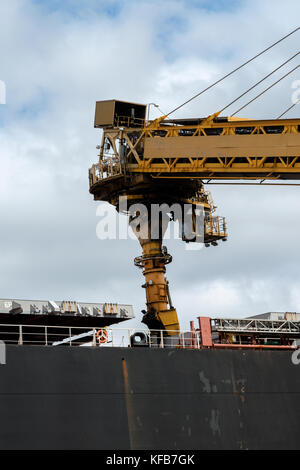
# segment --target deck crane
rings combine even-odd
[[[204,211],[204,242],[207,246],[216,245],[218,240],[226,240],[227,234],[225,218],[212,215],[215,208],[209,194],[204,188],[204,183],[213,180],[273,180],[300,180],[300,119],[277,119],[255,120],[230,117],[222,117],[219,112],[204,118],[186,119],[172,119],[167,115],[152,121],[146,120],[146,105],[115,100],[96,102],[95,127],[103,129],[98,163],[92,165],[89,171],[90,192],[96,200],[107,201],[120,211],[120,196],[126,197],[128,210],[137,203],[142,203],[150,209],[150,205],[166,203],[169,207],[175,204],[183,205],[190,202],[194,209],[201,207]],[[142,255],[135,259],[135,265],[143,269],[147,303],[147,307],[142,320],[151,330],[160,329],[164,330],[166,335],[172,336],[179,333],[179,324],[176,310],[172,304],[168,283],[165,276],[166,266],[173,259],[162,244],[167,224],[162,224],[159,228],[159,237],[152,238],[151,218],[145,220],[146,230],[142,236],[136,233],[142,248]]]

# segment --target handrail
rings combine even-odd
[[[258,332],[283,333],[299,333],[300,337],[300,322],[295,322],[288,320],[278,320],[256,319],[233,319],[220,318],[216,319],[213,319],[214,324],[213,329],[215,331],[240,332]]]
[[[192,347],[197,343],[199,348],[200,340],[196,341],[197,334],[189,331],[183,332],[178,335],[178,330],[172,338],[166,336],[166,332],[162,330],[150,330],[140,328],[136,329],[92,327],[43,325],[5,324],[0,324],[0,339],[4,340],[6,344],[29,345],[38,345],[55,347],[64,345],[73,346],[98,346],[105,347],[109,346],[118,347],[132,347],[131,337],[137,333],[141,333],[145,335],[148,347],[174,347],[178,348],[185,347]],[[107,340],[103,343],[98,342],[97,337],[97,331],[106,329],[107,335]]]
[[[137,347],[185,349],[203,349],[201,330],[183,331],[179,333],[174,331],[174,336],[167,336],[165,330],[151,330],[136,328],[98,328],[71,326],[37,325],[0,324],[0,339],[6,343],[20,346],[35,345],[50,347],[59,347],[63,346],[76,347],[84,346],[89,347]],[[260,332],[271,336],[264,336],[264,340],[279,340],[278,344],[254,344],[245,340],[241,337],[236,341],[230,344],[226,341],[221,341],[217,337],[211,347],[215,348],[226,347],[230,348],[245,347],[261,349],[266,348],[283,349],[294,349],[293,341],[300,336],[300,322],[296,323],[286,321],[268,322],[273,323],[275,327],[267,329],[263,325],[260,329],[249,326],[257,322],[264,322],[266,321],[246,319],[240,320],[217,319],[212,321],[213,325],[212,332],[234,332],[230,322],[237,322],[235,333]],[[291,340],[290,345],[280,345],[280,335],[286,336],[287,332],[291,334]],[[104,341],[99,340],[103,336],[96,333],[105,330]],[[238,322],[245,322],[248,326],[243,326]],[[279,336],[274,338],[274,333]],[[137,338],[141,338],[140,344]],[[225,327],[226,322],[230,323]],[[285,328],[288,323],[289,327]]]
[[[115,127],[124,127],[128,128],[133,127],[137,127],[143,128],[145,124],[145,119],[141,118],[132,117],[128,116],[120,116],[116,115],[115,120],[115,124],[114,122]]]

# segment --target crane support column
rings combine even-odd
[[[143,286],[146,291],[146,295],[147,311],[144,315],[142,321],[151,329],[163,329],[170,336],[179,334],[180,329],[176,310],[172,305],[169,291],[168,282],[165,276],[166,270],[165,265],[170,263],[172,259],[171,255],[167,252],[167,248],[162,245],[162,238],[156,239],[151,239],[151,235],[147,238],[140,238],[136,232],[136,234],[142,247],[143,252],[142,256],[135,258],[134,262],[136,266],[143,269],[143,274],[145,277],[145,283]],[[151,222],[149,222],[149,233],[151,233]]]

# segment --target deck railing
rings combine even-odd
[[[53,347],[60,347],[64,346],[75,347],[85,346],[90,347],[137,347],[187,349],[203,349],[202,339],[200,330],[175,332],[173,336],[167,336],[164,330],[152,330],[128,328],[99,328],[66,326],[32,325],[0,324],[0,341],[4,341],[7,345],[12,344],[21,346],[30,345],[35,345]],[[217,328],[221,332],[228,332],[228,327],[232,333],[232,326],[222,322],[223,327],[214,320],[212,334],[212,343],[210,347],[217,348],[260,348],[291,349],[299,346],[299,328],[297,324],[291,329],[276,327],[270,330],[263,329],[264,336],[261,342],[253,343],[239,334],[234,341],[221,340],[217,333]],[[280,337],[282,333],[286,339],[290,333],[290,342],[281,344]],[[249,327],[238,331],[243,332],[250,332]]]
[[[51,347],[66,346],[112,347],[142,347],[163,348],[167,347],[176,348],[200,348],[200,333],[187,331],[173,336],[166,336],[165,332],[161,330],[155,330],[150,333],[149,330],[137,329],[113,328],[100,328],[65,326],[30,325],[0,324],[0,340],[2,340],[7,344],[53,346]]]
[[[217,331],[222,332],[241,333],[266,333],[287,334],[291,334],[291,333],[300,335],[300,321],[281,320],[255,319],[232,319],[220,318],[213,320],[213,328]]]

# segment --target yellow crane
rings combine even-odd
[[[215,115],[200,119],[158,119],[148,123],[145,119],[146,105],[111,100],[96,103],[95,127],[103,129],[99,160],[89,171],[90,191],[96,200],[107,201],[119,208],[120,196],[127,198],[127,209],[139,202],[146,205],[167,203],[170,208],[175,203],[183,205],[190,202],[193,207],[202,206],[205,212],[204,243],[215,244],[219,240],[226,240],[227,234],[225,219],[213,215],[214,207],[208,193],[204,189],[203,181],[212,179],[223,180],[227,179],[260,180],[300,179],[300,119],[260,120],[243,120]],[[171,302],[168,285],[165,275],[165,265],[171,261],[171,256],[162,245],[163,237],[166,226],[160,228],[158,237],[151,237],[151,217],[145,221],[148,229],[148,236],[138,237],[143,251],[143,255],[135,259],[135,264],[144,270],[147,307],[143,320],[151,329],[163,329],[170,334],[176,334],[180,330],[176,311]]]
[[[171,301],[165,266],[173,260],[162,242],[169,221],[174,220],[179,222],[182,232],[182,240],[186,242],[196,242],[200,239],[206,246],[217,245],[218,240],[227,240],[227,231],[225,219],[214,215],[215,208],[210,195],[204,188],[204,184],[212,180],[273,180],[300,180],[300,119],[280,119],[255,120],[221,116],[219,111],[207,117],[190,119],[170,119],[169,114],[152,121],[146,119],[147,105],[116,100],[96,102],[95,127],[103,130],[98,162],[89,169],[90,192],[95,200],[106,201],[114,205],[119,212],[127,213],[132,221],[138,220],[134,230],[142,248],[142,255],[134,259],[136,266],[142,268],[145,280],[147,307],[142,320],[151,330],[163,329],[166,335],[176,335],[179,331],[179,324],[176,310]],[[298,28],[192,98],[195,98],[299,30]],[[186,237],[184,211],[186,206],[191,206],[192,236]],[[299,51],[231,103],[235,102],[297,56]],[[165,206],[159,219],[151,217],[153,206]],[[298,65],[257,96],[260,96],[299,67]],[[197,215],[200,208],[203,214],[203,223],[199,229]],[[141,206],[146,208],[148,216],[141,215]],[[126,198],[125,209],[121,201]]]

